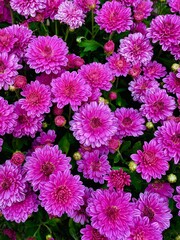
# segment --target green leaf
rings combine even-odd
[[[139,141],[135,143],[130,151],[130,155],[131,154],[138,152],[136,151],[142,148],[142,145],[141,141]]]
[[[94,40],[85,40],[80,42],[79,41],[78,46],[84,48],[84,52],[92,51],[90,52],[92,52],[96,50],[100,47],[103,47],[101,44]]]
[[[68,139],[68,135],[66,133],[60,140],[58,144],[58,145],[62,151],[63,152],[67,154],[69,150],[70,146],[70,143]]]
[[[128,150],[131,145],[131,141],[124,141],[121,146],[120,149],[120,151],[121,153],[127,150]]]
[[[75,240],[79,240],[78,234],[77,233],[75,224],[71,218],[69,221],[69,232],[73,239]]]
[[[120,160],[120,155],[117,153],[114,159],[114,163],[118,163]]]

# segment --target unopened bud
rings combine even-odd
[[[54,240],[54,239],[50,234],[46,236],[46,240]]]
[[[169,183],[175,183],[177,180],[177,176],[176,175],[171,173],[171,175],[170,173],[167,177]]]
[[[108,56],[112,54],[114,52],[115,46],[114,42],[111,40],[110,40],[106,43],[105,43],[104,47],[104,51]]]
[[[66,122],[66,119],[62,116],[56,116],[54,120],[56,126],[61,127],[65,126]]]
[[[149,129],[153,129],[154,128],[154,124],[151,122],[147,122],[146,124],[146,128]]]
[[[73,158],[77,161],[81,159],[82,157],[80,153],[81,152],[76,152],[73,154]]]
[[[177,236],[176,236],[175,240],[180,240],[180,235],[179,235]]]
[[[63,108],[59,109],[61,108],[59,108],[55,105],[53,108],[53,114],[57,116],[58,115],[62,115],[63,112]]]
[[[180,67],[180,65],[176,63],[174,63],[174,65],[173,63],[171,67],[172,71],[176,72]]]
[[[128,166],[129,166],[130,171],[134,172],[136,170],[137,166],[137,165],[134,161],[130,161]]]
[[[117,99],[117,93],[112,91],[112,92],[109,93],[109,99],[112,101]]]
[[[10,85],[9,87],[9,91],[13,92],[17,89],[12,85]]]
[[[13,154],[11,160],[12,163],[18,166],[21,165],[22,165],[23,161],[24,163],[25,157],[25,156],[22,152],[18,151],[14,153]]]
[[[42,125],[43,128],[47,128],[48,126],[49,125],[45,122],[43,122]]]
[[[21,89],[25,87],[27,83],[27,81],[26,77],[21,75],[17,75],[14,80],[14,87],[17,88]]]
[[[102,97],[99,97],[99,101],[98,102],[100,103],[109,104],[109,101],[106,99]]]

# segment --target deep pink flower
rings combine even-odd
[[[178,44],[172,44],[169,48],[168,50],[170,51],[173,56],[174,56],[175,60],[180,60],[180,43]]]
[[[138,110],[131,108],[127,108],[121,107],[123,108],[117,108],[115,112],[115,115],[118,120],[118,134],[120,137],[120,138],[128,136],[132,136],[136,137],[143,134],[143,131],[146,129],[144,124],[145,122],[144,118],[141,115],[138,111]]]
[[[49,144],[49,145],[53,143],[54,142],[56,138],[56,134],[54,130],[48,130],[47,133],[43,132],[41,132],[39,137],[36,138],[37,143],[42,144],[40,145],[44,145]]]
[[[37,12],[42,10],[46,8],[46,0],[10,0],[10,5],[13,10],[18,12],[21,15],[25,16],[27,18],[30,14],[30,16],[35,17]]]
[[[19,74],[18,73],[17,70],[21,69],[22,67],[18,62],[19,60],[16,55],[12,54],[8,54],[7,52],[4,52],[0,53],[0,89],[5,88],[3,89],[8,90],[9,86],[14,84],[14,77]]]
[[[105,43],[103,48],[105,53],[107,54],[105,55],[109,55],[108,56],[112,54],[114,52],[115,46],[115,42],[114,44],[113,40],[107,40],[109,41]]]
[[[62,0],[47,0],[47,5],[45,11],[45,18],[49,18],[49,16],[51,20],[54,20],[55,18],[56,13],[57,15],[59,5],[64,1]]]
[[[137,165],[136,171],[139,173],[141,173],[142,178],[146,180],[148,182],[150,182],[152,178],[154,179],[159,178],[157,179],[161,179],[163,174],[164,176],[169,168],[168,161],[170,160],[165,154],[161,146],[159,146],[155,140],[151,140],[149,143],[145,142],[144,143],[143,147],[143,151],[139,150],[138,149],[137,154],[132,154],[131,157]]]
[[[173,158],[176,165],[179,162],[180,158],[180,150],[179,152],[180,146],[180,122],[176,122],[171,120],[171,121],[165,121],[162,127],[158,127],[158,129],[155,133],[156,139],[161,148],[164,149],[164,150],[166,154],[170,159]]]
[[[36,79],[37,81],[38,79],[39,83],[44,84],[50,86],[51,83],[53,79],[57,79],[56,78],[60,77],[61,73],[65,71],[66,70],[63,70],[57,74],[52,74],[54,73],[47,74],[44,72],[37,76]]]
[[[117,119],[115,118],[113,113],[109,107],[102,103],[92,102],[88,104],[84,104],[81,108],[80,106],[79,111],[74,114],[73,119],[70,123],[70,130],[74,132],[73,133],[74,137],[82,144],[85,146],[90,146],[94,148],[96,147],[100,147],[102,145],[107,145],[112,136],[116,133],[117,129]]]
[[[151,21],[150,27],[148,30],[147,38],[152,38],[152,42],[155,43],[159,41],[160,45],[161,45],[163,50],[166,51],[171,45],[172,44],[178,44],[180,41],[180,16],[178,16],[174,14],[168,14],[164,15],[160,15]]]
[[[27,59],[27,63],[29,64],[30,68],[35,69],[36,73],[45,72],[48,74],[52,73],[57,74],[60,70],[61,72],[61,68],[67,65],[68,60],[66,56],[68,52],[68,49],[66,44],[60,37],[59,39],[56,35],[52,37],[48,36],[40,36],[32,41],[31,42],[28,46],[27,52],[25,55]]]
[[[90,225],[86,225],[85,228],[81,229],[82,238],[80,239],[85,240],[107,240],[110,239],[106,237],[99,233],[98,230],[97,230]]]
[[[25,199],[23,201],[14,203],[10,206],[5,207],[2,211],[2,213],[7,221],[14,221],[17,223],[24,222],[30,217],[33,212],[37,212],[38,210],[39,201],[37,200],[37,196],[34,192],[30,192],[30,190],[26,195]]]
[[[9,52],[12,50],[14,43],[18,40],[12,36],[14,35],[12,35],[8,32],[6,28],[2,29],[0,29],[0,52]]]
[[[3,234],[9,237],[9,239],[13,240],[17,240],[16,236],[16,232],[14,230],[7,228],[6,227],[3,231]]]
[[[130,26],[132,25],[131,10],[129,7],[126,7],[119,2],[118,1],[114,1],[110,2],[111,1],[106,1],[102,6],[102,8],[96,12],[97,16],[95,18],[96,23],[99,25],[101,30],[103,29],[108,33],[113,33],[111,32],[116,31],[119,33],[127,31],[125,30],[130,30]]]
[[[54,96],[53,100],[52,101],[57,103],[57,108],[62,108],[67,105],[70,104],[71,108],[75,111],[77,111],[79,106],[84,102],[88,101],[88,97],[92,96],[91,95],[91,89],[89,85],[85,83],[85,80],[78,74],[74,71],[73,72],[69,72],[67,71],[61,75],[61,77],[54,79],[51,84],[52,86],[52,92]]]
[[[80,177],[77,175],[74,176],[69,173],[69,171],[64,171],[66,172],[59,172],[50,176],[49,181],[43,184],[41,189],[39,198],[42,201],[41,204],[49,214],[60,217],[65,213],[70,214],[75,210],[79,210],[81,205],[85,204],[84,203],[83,199],[85,188],[80,180]]]
[[[161,64],[156,61],[152,61],[154,62],[150,62],[145,66],[143,68],[144,76],[148,78],[149,78],[150,82],[151,81],[155,79],[158,79],[164,77],[166,74],[166,68]]]
[[[151,121],[155,123],[161,120],[166,120],[168,116],[169,117],[173,115],[173,112],[176,107],[176,105],[173,97],[169,96],[166,92],[165,90],[159,89],[154,89],[147,91],[146,94],[143,99],[143,103],[141,106],[140,110],[143,116],[144,116],[150,121]]]
[[[134,78],[135,78],[139,77],[142,71],[141,64],[139,63],[135,64],[134,63],[130,70],[129,73],[129,75],[133,77]]]
[[[24,165],[27,172],[25,177],[27,181],[28,181],[32,184],[34,191],[40,190],[41,185],[43,189],[43,187],[44,183],[48,182],[51,175],[65,170],[69,170],[71,167],[70,162],[70,158],[63,154],[61,150],[60,151],[57,145],[53,147],[49,146],[50,145],[46,145],[42,148],[36,148],[34,152],[29,156],[26,157],[26,161],[25,165]]]
[[[74,2],[67,0],[65,0],[60,4],[58,8],[58,12],[55,16],[55,19],[59,20],[61,23],[65,23],[65,24],[69,25],[70,29],[75,29],[81,27],[84,22],[85,16],[82,9],[77,6]]]
[[[74,68],[80,68],[84,63],[84,59],[74,54],[69,54],[67,55],[68,61],[66,68],[65,66],[66,70],[68,70]]]
[[[82,160],[77,161],[78,169],[78,171],[83,173],[84,178],[91,179],[95,181],[93,182],[98,182],[102,184],[104,183],[104,178],[106,174],[109,174],[111,166],[110,168],[110,166],[107,155],[103,154],[99,154],[101,153],[97,150],[90,152],[85,152],[83,155]]]
[[[50,87],[47,86],[43,84],[41,84],[37,81],[31,81],[30,84],[27,84],[21,93],[21,95],[25,97],[25,98],[19,100],[20,105],[21,103],[21,108],[26,110],[28,116],[35,116],[39,117],[42,114],[51,112],[50,111],[50,107],[52,106],[51,99],[51,94]]]
[[[21,166],[25,159],[25,155],[21,152],[19,151],[15,151],[17,152],[14,152],[10,160],[11,162],[12,163],[18,166]]]
[[[83,10],[84,13],[86,13],[91,10],[95,10],[99,7],[100,1],[98,0],[75,0],[74,3]]]
[[[0,3],[0,22],[7,22],[11,24],[12,22],[10,11],[10,9],[6,6],[6,2],[3,0],[1,0]]]
[[[145,192],[144,194],[142,193],[141,192],[138,200],[136,203],[136,208],[134,211],[135,218],[136,217],[146,217],[148,218],[150,223],[157,223],[159,226],[159,230],[162,231],[170,227],[170,220],[172,217],[171,211],[168,206],[168,202],[163,199],[159,194],[155,193],[151,193]]]
[[[145,23],[141,22],[137,22],[133,23],[133,24],[131,28],[132,33],[138,33],[138,32],[144,35],[148,34],[147,33],[147,28]]]
[[[26,186],[24,177],[21,170],[22,169],[17,166],[16,166],[9,161],[7,161],[2,165],[0,165],[0,203],[1,209],[2,209],[7,206],[11,206],[14,202],[19,202],[25,199]]]
[[[153,57],[152,47],[149,41],[145,36],[140,33],[136,33],[132,34],[129,34],[128,37],[126,37],[120,40],[120,44],[119,51],[121,54],[127,61],[133,63],[131,64],[135,64],[139,63],[142,64],[146,64],[151,61],[152,55]]]
[[[9,134],[12,133],[16,125],[16,120],[18,117],[14,110],[14,106],[8,104],[7,100],[3,99],[5,98],[0,97],[0,135],[3,135],[7,133]]]
[[[132,213],[133,211],[131,203],[130,204],[131,194],[129,193],[125,193],[121,191],[117,193],[115,191],[99,189],[92,193],[92,197],[89,200],[87,210],[88,215],[91,217],[91,221],[92,227],[98,230],[100,234],[104,235],[110,239],[122,239],[129,236],[130,234],[130,226],[132,223]]]
[[[129,62],[128,63],[124,57],[123,57],[118,53],[114,53],[113,55],[107,58],[108,63],[107,64],[108,68],[110,69],[114,76],[115,75],[117,77],[122,76],[126,77],[131,67],[131,64]]]
[[[166,83],[162,86],[165,88],[170,92],[175,93],[173,94],[178,93],[180,93],[180,77],[178,78],[175,73],[171,72],[170,71],[169,75],[167,75],[164,79],[163,77],[163,82]]]
[[[171,12],[174,12],[172,13],[176,12],[180,13],[180,1],[178,0],[167,0],[168,3],[171,9]]]
[[[172,198],[174,190],[171,186],[170,183],[155,181],[157,182],[154,182],[148,185],[148,186],[145,191],[150,192],[158,193],[161,197],[170,198]]]
[[[178,216],[180,216],[180,186],[178,186],[177,185],[176,190],[178,194],[179,195],[175,195],[173,198],[176,202],[176,207],[179,209]]]
[[[135,5],[133,10],[134,14],[134,19],[137,21],[141,21],[145,19],[149,16],[150,16],[153,9],[152,7],[153,3],[152,1],[148,0],[142,0],[140,1],[136,4]]]
[[[14,79],[14,87],[20,89],[22,89],[26,86],[27,82],[27,78],[25,76],[21,75],[17,75]]]

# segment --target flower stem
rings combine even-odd
[[[92,8],[91,13],[91,20],[92,22],[91,21],[92,29],[92,38],[94,38],[94,10]]]
[[[58,35],[58,23],[56,19],[55,21],[55,35],[59,36]]]
[[[67,27],[65,35],[65,39],[64,40],[66,41],[68,37],[69,33],[69,27]]]

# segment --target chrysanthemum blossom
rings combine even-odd
[[[36,138],[37,143],[41,144],[42,145],[51,144],[55,141],[56,137],[56,134],[54,130],[48,130],[47,133],[43,132],[41,132],[39,137]]]
[[[99,151],[97,150],[94,151],[90,152],[85,152],[83,155],[82,160],[77,161],[78,169],[78,171],[83,173],[84,178],[91,179],[95,181],[93,182],[98,182],[102,184],[104,183],[104,178],[106,174],[109,174],[111,168],[106,154],[101,155]]]
[[[126,37],[120,40],[120,44],[119,51],[121,54],[127,61],[132,63],[133,64],[138,64],[136,63],[144,64],[144,65],[151,61],[151,59],[153,55],[152,47],[149,41],[143,34],[139,33],[133,33],[135,34],[130,34]]]
[[[71,121],[70,122],[70,130],[74,132],[73,133],[74,137],[82,144],[85,146],[91,146],[92,148],[99,147],[102,145],[108,145],[108,142],[115,133],[116,133],[117,129],[117,120],[114,116],[114,114],[108,106],[102,103],[92,102],[88,104],[85,104],[81,107],[79,109],[73,116],[73,120]]]
[[[65,170],[69,170],[71,167],[70,162],[70,158],[63,154],[61,150],[60,151],[57,145],[56,145],[52,147],[48,145],[46,145],[42,148],[36,148],[34,152],[29,156],[26,157],[26,162],[24,166],[27,172],[25,177],[27,181],[29,181],[33,187],[34,191],[40,190],[40,188],[42,184],[42,188],[44,183],[49,181],[50,176],[53,174],[57,174],[57,173]]]
[[[115,112],[115,115],[118,120],[118,134],[121,138],[124,137],[128,136],[132,136],[136,137],[142,135],[144,130],[146,129],[145,124],[144,126],[145,121],[144,119],[138,111],[138,110],[131,108],[127,108],[121,107],[123,108],[117,108]]]
[[[178,194],[179,195],[175,195],[173,198],[176,202],[176,207],[179,209],[178,216],[180,216],[180,186],[178,186],[177,185],[176,190]]]
[[[163,82],[166,83],[162,86],[165,88],[170,92],[176,94],[174,93],[179,93],[180,95],[180,78],[177,77],[175,73],[171,72],[170,71],[169,75],[167,75],[164,79],[163,77]]]
[[[49,16],[51,20],[54,20],[55,19],[55,15],[58,13],[58,9],[59,5],[64,1],[62,0],[47,0],[47,5],[45,11],[45,18],[49,18]]]
[[[159,178],[157,179],[161,179],[163,174],[164,176],[169,168],[168,161],[170,160],[165,154],[161,146],[157,144],[158,143],[154,140],[151,140],[149,143],[145,142],[144,143],[143,147],[143,151],[139,150],[138,149],[137,154],[132,154],[131,157],[137,165],[136,171],[139,173],[141,173],[142,178],[146,180],[148,182],[150,182],[152,178],[154,179]]]
[[[149,184],[147,188],[146,187],[145,191],[150,192],[158,193],[161,197],[170,198],[172,198],[174,190],[171,186],[170,183],[156,181],[156,182]]]
[[[55,19],[59,20],[61,23],[65,23],[65,24],[69,25],[70,29],[76,29],[82,26],[84,22],[85,16],[82,9],[77,6],[74,2],[67,0],[66,0],[60,4],[58,8],[58,12],[55,16]]]
[[[107,179],[107,186],[111,189],[115,188],[115,189],[119,191],[119,190],[123,190],[124,186],[130,186],[131,181],[130,177],[131,176],[127,174],[127,173],[122,170],[124,169],[121,169],[117,170],[112,170],[105,178],[106,181]]]
[[[147,91],[145,96],[143,99],[143,103],[141,106],[140,110],[143,116],[144,116],[149,120],[147,121],[151,121],[155,123],[161,120],[166,120],[168,116],[169,117],[173,115],[173,112],[176,107],[176,105],[173,97],[169,96],[166,92],[165,90],[159,89],[154,89]]]
[[[77,68],[75,69],[79,68],[85,63],[83,58],[81,58],[81,57],[74,54],[69,54],[67,55],[68,61],[67,66],[64,68],[67,70],[75,68]]]
[[[84,13],[86,13],[91,10],[95,10],[95,12],[97,8],[99,8],[100,1],[98,0],[74,0],[75,4],[80,8],[82,9]]]
[[[116,77],[122,76],[126,77],[131,67],[131,64],[129,62],[128,63],[124,57],[123,57],[118,53],[114,53],[113,55],[107,58],[108,63],[107,64],[107,65],[112,72]]]
[[[162,127],[158,127],[158,129],[155,133],[156,139],[161,148],[164,149],[164,150],[166,154],[170,159],[173,158],[176,165],[180,160],[180,150],[179,152],[180,146],[180,122],[176,122],[171,120],[171,121],[165,121]]]
[[[136,78],[132,81],[129,83],[129,87],[128,90],[130,91],[134,101],[144,102],[143,101],[144,97],[146,96],[146,92],[152,89],[158,89],[159,87],[159,83],[155,80],[150,80],[149,78],[140,75],[140,76]]]
[[[12,54],[8,54],[7,52],[4,52],[0,53],[0,89],[5,88],[3,89],[8,90],[9,86],[14,84],[14,77],[19,74],[17,70],[18,70],[22,68],[22,65],[18,64],[19,59],[18,59],[16,55]]]
[[[10,0],[10,5],[13,10],[18,12],[21,15],[25,16],[27,18],[28,16],[35,17],[37,12],[42,10],[46,8],[46,0]]]
[[[43,206],[48,213],[48,214],[52,214],[52,215],[60,217],[65,213],[70,214],[75,210],[79,210],[81,205],[85,204],[84,203],[83,199],[85,188],[80,180],[80,177],[77,175],[74,176],[69,173],[69,171],[64,171],[66,172],[59,172],[56,174],[51,175],[48,182],[44,183],[41,189],[39,199],[40,197],[42,208]]]
[[[16,166],[9,161],[7,161],[2,165],[0,165],[0,203],[1,209],[2,209],[7,206],[11,206],[14,202],[19,202],[25,199],[26,186],[24,177],[21,170],[22,169],[17,166]]]
[[[81,229],[80,231],[82,235],[82,236],[81,240],[107,240],[110,239],[106,237],[99,233],[98,230],[97,230],[90,225],[86,225],[85,228]]]
[[[157,223],[150,223],[149,219],[146,217],[136,217],[138,218],[134,218],[133,225],[130,230],[131,232],[130,236],[126,239],[129,240],[138,240],[143,239],[150,240],[155,239],[160,240],[164,239],[162,237],[162,233],[159,229],[159,227]]]
[[[159,194],[155,193],[151,193],[145,192],[144,194],[142,193],[141,192],[138,200],[136,203],[136,208],[134,211],[134,216],[137,217],[146,217],[148,218],[150,223],[157,223],[159,226],[159,230],[162,231],[170,227],[170,220],[172,217],[171,211],[169,207],[168,206],[168,202],[163,199]]]
[[[168,50],[170,51],[173,56],[174,56],[175,60],[180,60],[180,43],[178,44],[172,44],[169,48]]]
[[[0,29],[0,52],[10,52],[12,49],[14,44],[17,40],[17,39],[13,37],[14,36],[9,33],[8,32],[6,28],[2,29]]]
[[[180,13],[180,1],[178,0],[167,0],[168,3],[170,7],[172,13],[173,12],[174,13],[175,12]]]
[[[137,21],[141,21],[145,19],[149,16],[150,16],[151,12],[154,9],[152,8],[153,2],[149,0],[142,0],[137,3],[139,4],[135,4],[133,11],[134,13],[134,19]]]
[[[171,45],[172,44],[178,44],[180,41],[180,16],[178,16],[174,14],[168,14],[164,15],[160,15],[151,21],[150,27],[148,30],[148,32],[147,37],[152,39],[153,44],[154,43],[159,42],[159,43],[164,51],[168,50],[168,49]]]
[[[15,112],[14,107],[13,105],[9,105],[7,101],[2,97],[0,97],[0,135],[3,135],[7,133],[9,134],[12,133],[16,125],[16,120],[18,117],[18,116]]]
[[[57,74],[52,74],[54,73],[47,74],[44,72],[37,76],[36,79],[37,81],[38,79],[39,83],[44,84],[50,86],[50,85],[52,81],[52,79],[55,79],[59,77],[65,70],[64,69]]]
[[[133,211],[131,203],[130,204],[131,194],[129,193],[125,193],[121,191],[117,193],[116,191],[98,189],[94,192],[89,200],[87,210],[88,215],[91,217],[91,223],[92,227],[98,230],[100,234],[105,236],[110,239],[122,239],[130,235],[130,226],[132,223],[132,213]]]
[[[14,203],[10,206],[5,207],[2,211],[3,216],[4,216],[7,221],[14,221],[17,223],[24,222],[30,217],[33,212],[37,212],[38,210],[39,201],[37,200],[37,196],[34,192],[30,192],[30,190],[26,195],[25,199],[23,201]]]
[[[12,20],[10,10],[5,1],[1,0],[0,3],[0,22],[6,22],[10,24],[12,24]]]
[[[28,46],[27,52],[25,55],[27,59],[27,63],[29,64],[30,68],[35,69],[36,73],[45,72],[48,74],[52,73],[57,74],[62,68],[63,67],[67,65],[68,60],[66,56],[68,52],[68,49],[66,44],[62,39],[57,37],[58,36],[49,37],[51,36],[38,36],[40,37],[34,39]]]
[[[147,33],[147,31],[146,24],[142,22],[137,22],[133,23],[133,24],[131,28],[132,33],[136,33],[139,32],[144,35],[148,34]]]
[[[144,76],[150,79],[150,81],[155,80],[153,79],[158,79],[164,77],[166,74],[166,68],[161,64],[156,61],[152,61],[154,62],[150,62],[145,66],[143,68]]]
[[[54,96],[52,101],[57,103],[57,108],[62,108],[67,105],[70,104],[71,108],[75,111],[77,111],[79,106],[84,102],[88,101],[88,99],[91,95],[91,89],[90,87],[81,76],[77,73],[75,71],[71,72],[65,71],[59,78],[53,79],[52,83],[51,84],[52,88],[52,92]]]
[[[25,98],[19,100],[19,102],[21,105],[22,109],[25,109],[27,113],[28,116],[35,116],[39,117],[41,115],[45,113],[49,113],[50,112],[50,108],[52,105],[51,98],[51,94],[50,87],[46,85],[38,83],[40,82],[38,81],[31,81],[30,84],[27,84],[21,93],[21,95],[25,97]]]
[[[108,33],[113,33],[111,32],[116,31],[119,33],[127,31],[125,30],[130,30],[130,26],[132,25],[131,10],[129,7],[126,7],[119,2],[113,0],[112,2],[108,1],[107,1],[103,4],[101,9],[96,11],[97,16],[95,18],[96,23],[99,25],[101,30],[103,29]]]

